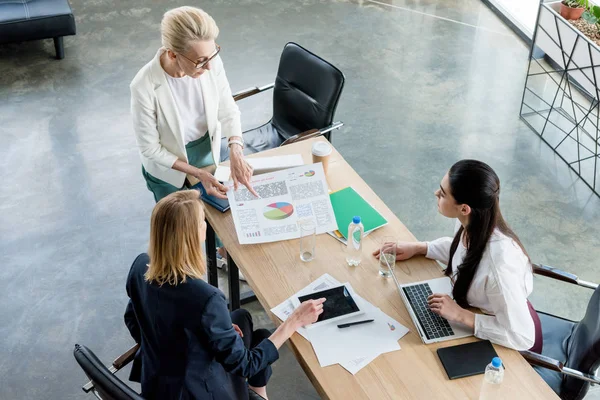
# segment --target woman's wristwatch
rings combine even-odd
[[[230,139],[228,142],[228,147],[231,147],[232,144],[236,144],[240,145],[243,150],[245,144],[243,138],[238,139],[240,140],[236,139]]]

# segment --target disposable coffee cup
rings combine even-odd
[[[321,162],[322,163],[325,174],[327,174],[329,160],[333,150],[332,146],[326,142],[320,141],[313,144],[312,149],[312,153],[313,163],[317,163]]]

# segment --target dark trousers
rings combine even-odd
[[[271,332],[266,329],[253,330],[253,323],[251,315],[247,310],[241,309],[237,309],[231,313],[231,317],[232,323],[237,325],[243,333],[243,341],[246,348],[251,349],[258,345],[263,340],[271,336]],[[269,366],[260,371],[255,375],[248,378],[248,385],[255,387],[261,387],[266,386],[272,374],[271,366]]]

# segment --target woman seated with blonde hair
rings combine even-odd
[[[147,399],[231,399],[266,398],[266,385],[271,373],[271,364],[278,359],[278,349],[299,327],[313,323],[322,312],[324,299],[302,303],[289,318],[272,333],[264,329],[253,330],[251,314],[242,309],[229,313],[224,293],[202,280],[206,270],[202,247],[207,232],[203,207],[196,190],[185,190],[170,194],[158,202],[153,211],[151,219],[149,252],[141,254],[135,260],[128,275],[126,287],[130,299],[125,314],[125,321],[133,338],[141,346],[133,365],[130,379],[141,383],[143,397]]]

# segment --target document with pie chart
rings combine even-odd
[[[242,185],[234,192],[233,183],[229,182],[228,198],[237,234],[240,244],[252,244],[272,242],[300,238],[299,224],[309,221],[315,225],[317,234],[324,233],[337,230],[337,224],[328,192],[328,186],[321,163],[272,172],[254,176],[251,182],[254,189],[260,196],[256,197]]]

